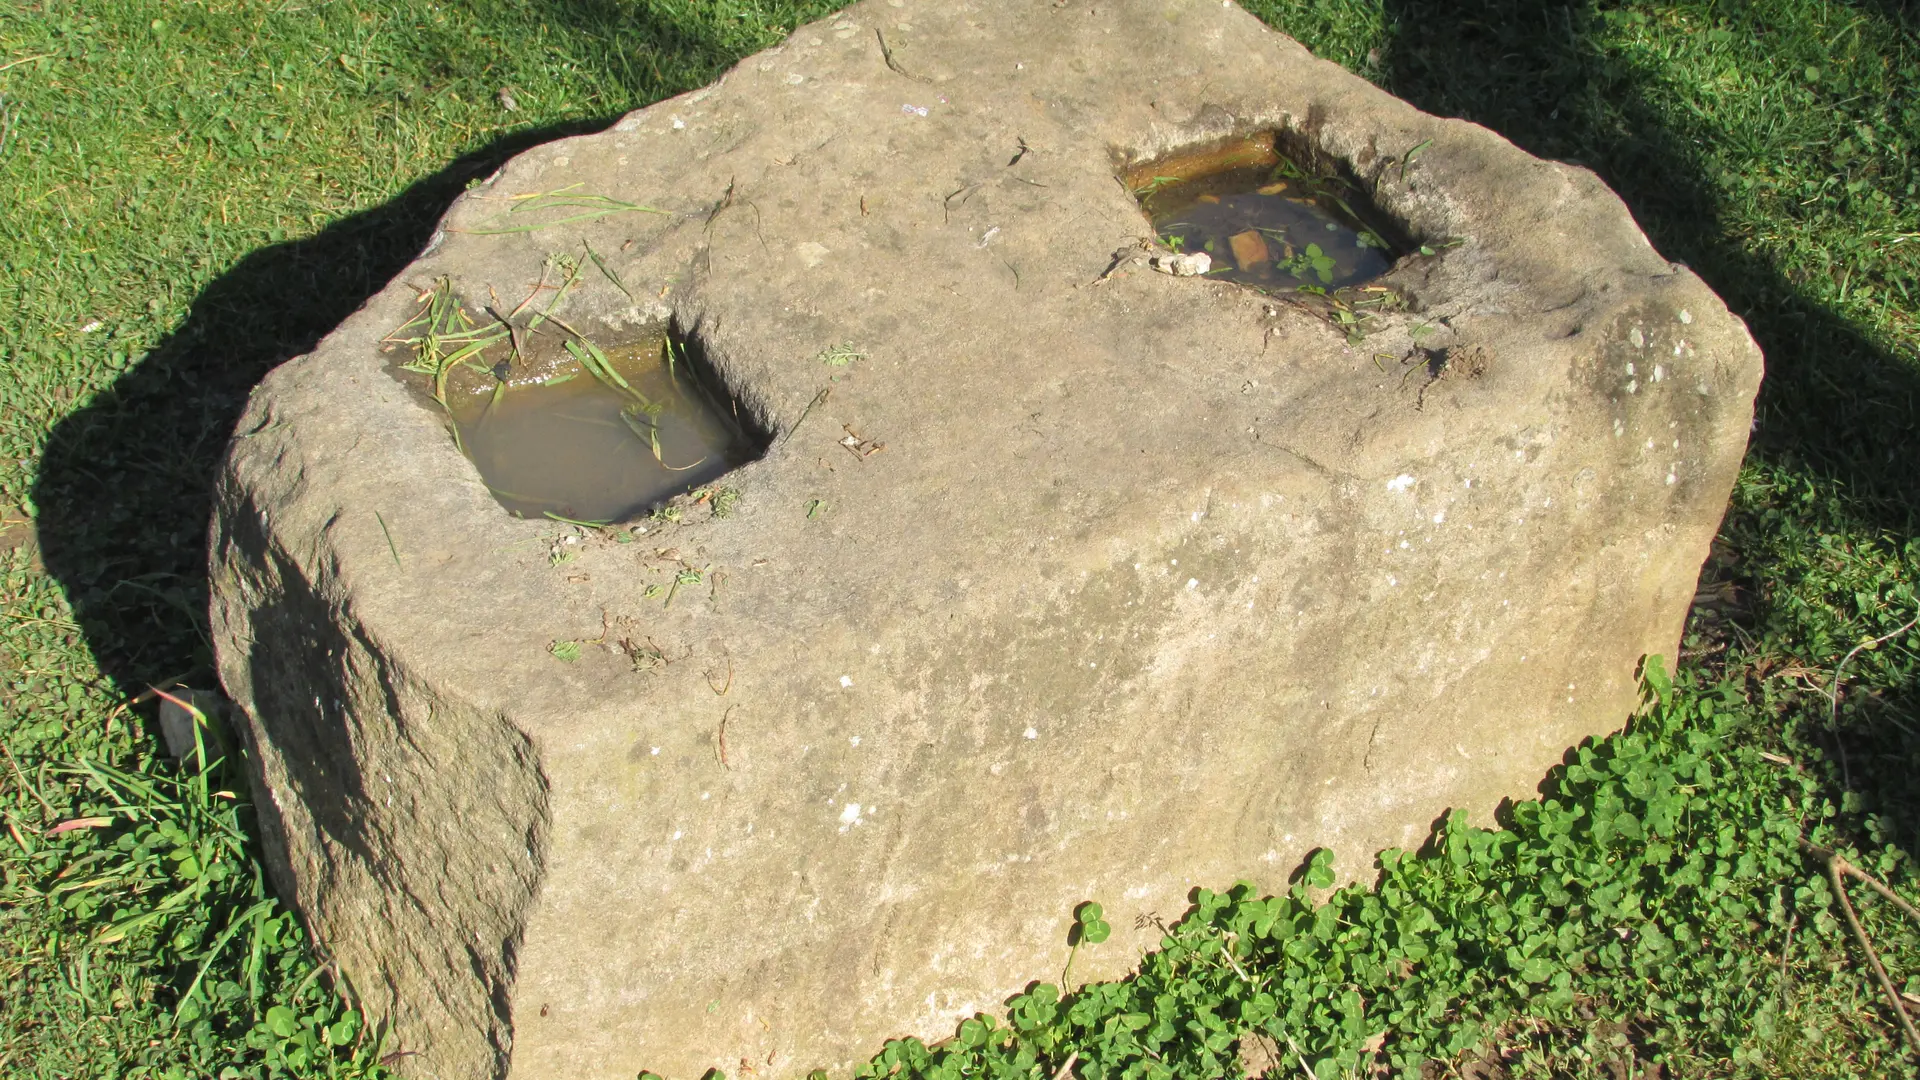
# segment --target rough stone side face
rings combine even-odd
[[[1642,656],[1670,657],[1742,455],[1762,362],[1744,328],[1693,274],[1662,259],[1591,172],[1532,158],[1479,126],[1422,115],[1217,1],[1072,5],[861,3],[744,62],[715,86],[632,113],[608,131],[532,149],[454,205],[433,247],[316,349],[268,376],[239,425],[222,481],[214,541],[215,625],[223,677],[247,717],[277,879],[421,1077],[616,1077],[842,1069],[904,1033],[935,1041],[1033,980],[1057,978],[1074,903],[1101,900],[1116,932],[1075,959],[1076,977],[1123,975],[1197,884],[1278,888],[1312,847],[1333,846],[1351,872],[1382,846],[1418,844],[1438,815],[1525,795],[1567,746],[1625,722]],[[516,303],[550,256],[591,246],[619,273],[568,298],[568,323],[607,343],[663,317],[690,336],[749,413],[779,435],[766,457],[731,474],[739,509],[618,542],[589,536],[550,565],[557,526],[507,518],[381,350],[432,280]],[[1359,344],[1302,304],[1112,261],[1150,229],[1115,173],[1169,150],[1265,129],[1286,130],[1349,164],[1384,209],[1440,254],[1406,258],[1385,280],[1405,305],[1380,312]],[[512,234],[490,230],[519,196],[569,187],[664,209]],[[668,605],[650,590],[691,566],[704,578]],[[862,460],[838,445],[849,429],[888,448]],[[868,358],[830,370],[817,357],[844,342]],[[556,640],[588,642],[576,664],[549,653]],[[658,648],[637,670],[621,641]]]
[[[444,1076],[494,1076],[504,1072],[511,1047],[509,1000],[516,949],[538,880],[548,792],[527,737],[504,719],[445,698],[388,657],[333,581],[315,578],[257,529],[261,515],[227,478],[222,485],[222,524],[213,537],[216,631],[224,641],[245,642],[245,652],[223,655],[222,679],[244,716],[262,830],[277,890],[294,901],[367,1011],[402,1034],[394,1049],[429,1046]]]

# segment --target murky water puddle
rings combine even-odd
[[[1358,187],[1331,170],[1313,170],[1281,152],[1270,133],[1137,166],[1123,178],[1146,212],[1161,243],[1178,252],[1204,252],[1212,258],[1208,276],[1241,283],[1270,292],[1328,291],[1364,283],[1385,273],[1400,253],[1373,219]]]
[[[617,348],[590,351],[571,339],[564,354],[548,349],[545,363],[501,361],[489,369],[465,364],[449,373],[445,399],[460,445],[498,501],[515,515],[600,523],[624,520],[676,495],[704,486],[758,455],[752,439],[738,419],[716,407],[680,347],[663,334]]]

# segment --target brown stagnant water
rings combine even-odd
[[[627,386],[595,376],[570,355],[518,372],[502,364],[485,374],[466,367],[449,380],[447,402],[460,444],[497,500],[515,515],[603,523],[628,519],[674,496],[702,487],[757,455],[743,424],[715,406],[677,343],[661,332],[635,343],[603,350],[611,368]]]
[[[1361,217],[1369,211],[1357,186],[1329,169],[1312,169],[1280,151],[1270,132],[1136,166],[1123,178],[1146,212],[1161,243],[1178,252],[1207,252],[1213,264],[1207,275],[1271,292],[1328,291],[1361,284],[1385,274],[1399,253],[1387,237],[1391,233]]]

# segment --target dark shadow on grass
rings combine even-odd
[[[1707,122],[1653,100],[1654,74],[1599,43],[1609,6],[1593,1],[1547,4],[1529,0],[1384,0],[1393,36],[1380,58],[1382,85],[1425,110],[1483,123],[1539,156],[1576,162],[1596,171],[1623,198],[1661,253],[1696,270],[1747,323],[1768,358],[1749,459],[1823,503],[1789,511],[1904,543],[1920,534],[1920,474],[1913,433],[1920,430],[1920,367],[1888,353],[1821,301],[1806,279],[1753,252],[1731,228],[1702,151],[1717,135]],[[1828,761],[1815,762],[1836,804],[1850,791],[1861,811],[1882,814],[1896,826],[1888,839],[1920,851],[1920,791],[1911,780],[1920,763],[1920,741],[1899,718],[1920,716],[1920,689],[1910,684],[1883,688],[1844,709],[1837,733],[1826,731],[1824,701],[1817,717],[1796,705],[1803,736],[1828,750]],[[1920,14],[1893,0],[1856,0],[1858,10],[1910,30],[1920,27]],[[1735,510],[1724,531],[1739,555],[1740,541],[1778,526]],[[1739,23],[1744,13],[1723,14],[1740,34],[1754,32]]]
[[[593,124],[519,132],[462,157],[382,206],[342,219],[311,238],[264,247],[246,256],[199,294],[186,320],[133,369],[53,428],[33,491],[43,562],[68,595],[90,648],[105,673],[128,693],[177,675],[210,686],[211,656],[206,627],[207,575],[205,543],[213,479],[233,425],[252,387],[274,366],[306,351],[416,256],[449,203],[467,186],[527,146],[592,128]]]
[[[44,564],[66,591],[92,653],[118,688],[131,693],[177,675],[210,686],[213,665],[207,633],[206,536],[213,478],[233,425],[252,387],[275,365],[305,352],[415,258],[455,195],[520,151],[555,138],[600,130],[625,110],[707,82],[773,33],[715,13],[655,11],[650,3],[617,0],[511,0],[473,7],[473,18],[505,41],[543,33],[590,70],[612,115],[518,132],[464,155],[381,206],[341,219],[311,238],[264,247],[249,254],[197,296],[186,320],[133,369],[51,431],[33,491]],[[833,9],[834,3],[783,5],[782,25]]]

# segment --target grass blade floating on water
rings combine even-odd
[[[545,517],[562,523],[589,528],[602,528],[612,525],[611,521],[590,521],[574,519],[549,511],[542,511]]]
[[[652,414],[643,409],[628,408],[620,410],[621,419],[637,438],[657,447],[657,423],[652,420]],[[647,416],[646,420],[641,419],[636,413]]]

